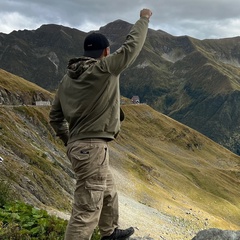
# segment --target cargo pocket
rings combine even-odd
[[[81,206],[88,211],[94,211],[98,210],[102,207],[103,201],[103,195],[105,187],[104,182],[105,181],[98,181],[91,179],[90,179],[85,182],[85,195],[84,204]]]
[[[104,145],[102,148],[100,148],[98,156],[98,165],[100,166],[107,167],[109,159],[108,152],[108,147]]]
[[[90,155],[91,147],[87,145],[85,146],[81,146],[73,147],[68,153],[68,158],[69,158],[72,165],[72,168],[77,176],[85,172],[87,172],[90,167],[91,164],[90,159]]]

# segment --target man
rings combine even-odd
[[[93,33],[87,36],[84,42],[84,57],[71,59],[68,64],[67,73],[63,78],[59,85],[50,113],[50,122],[55,131],[57,136],[62,139],[67,148],[67,155],[71,163],[76,176],[76,188],[74,194],[74,199],[71,217],[66,230],[65,240],[89,240],[95,228],[98,226],[103,240],[114,240],[127,239],[135,230],[131,227],[124,230],[118,229],[118,221],[119,217],[118,206],[118,197],[114,181],[109,166],[109,157],[108,142],[114,139],[117,135],[120,129],[120,114],[121,116],[120,105],[119,74],[131,64],[132,64],[140,52],[144,44],[146,38],[148,27],[148,23],[152,13],[149,9],[144,9],[140,11],[140,18],[132,28],[121,48],[112,54],[110,54],[110,50],[109,43],[105,36],[99,33]]]

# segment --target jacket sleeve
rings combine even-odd
[[[107,57],[104,59],[105,63],[105,67],[108,69],[106,70],[112,74],[117,75],[118,75],[125,69],[133,63],[141,51],[147,36],[148,26],[149,20],[145,17],[141,17],[133,26],[131,30],[127,36],[125,41],[121,47],[112,54],[111,54]]]
[[[69,131],[67,122],[64,117],[61,106],[61,104],[58,97],[58,92],[57,92],[50,111],[49,116],[50,120],[50,124],[53,128],[56,133],[56,137],[57,135],[63,142],[66,147],[67,143],[69,136]]]

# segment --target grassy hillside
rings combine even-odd
[[[118,155],[116,164],[118,169],[122,169],[131,180],[135,190],[131,193],[140,201],[170,214],[186,218],[186,212],[190,211],[201,212],[198,217],[211,216],[208,221],[212,224],[224,228],[239,228],[240,210],[239,197],[240,199],[240,158],[221,146],[195,131],[177,122],[166,116],[155,111],[146,105],[130,105],[123,108],[126,114],[127,118],[123,125],[123,129],[117,142],[113,144],[115,148],[114,152]],[[127,191],[123,184],[122,191]]]
[[[176,240],[189,239],[192,233],[204,228],[217,227],[224,229],[239,229],[240,225],[240,157],[236,155],[194,130],[156,111],[144,104],[132,105],[125,99],[126,105],[122,105],[126,118],[122,125],[122,129],[117,139],[110,143],[111,164],[119,191],[121,210],[120,217],[123,225],[132,225],[144,230],[144,234],[159,237],[159,232],[168,239]],[[65,148],[59,140],[55,138],[54,133],[48,122],[49,107],[33,106],[20,106],[0,105],[0,157],[4,160],[0,165],[0,180],[10,183],[12,194],[15,199],[20,199],[36,206],[50,210],[56,210],[69,214],[74,188],[74,176],[69,162],[65,154]],[[15,80],[22,81],[16,77]]]
[[[0,69],[0,88],[1,88],[5,89],[13,93],[18,92],[22,92],[29,93],[34,91],[38,91],[42,93],[43,94],[50,95],[49,91],[47,91],[35,84],[8,72],[3,70],[4,69]]]
[[[48,91],[43,89],[37,85],[26,80],[22,78],[1,69],[0,70],[0,104],[17,105],[31,105],[36,103],[36,101],[51,101],[53,98],[53,94],[52,94]]]

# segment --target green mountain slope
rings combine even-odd
[[[240,157],[196,131],[156,111],[146,104],[133,105],[127,104],[122,106],[126,116],[121,132],[116,141],[110,143],[111,166],[113,170],[120,195],[121,213],[121,220],[125,225],[136,224],[141,230],[147,225],[142,218],[149,219],[149,224],[154,220],[152,227],[159,237],[157,230],[161,227],[161,234],[168,234],[169,239],[189,239],[192,234],[203,228],[216,227],[227,229],[239,229],[240,209],[239,199],[240,195]],[[49,106],[20,106],[0,105],[0,157],[4,159],[0,166],[0,179],[11,183],[13,193],[16,199],[21,199],[36,206],[53,210],[69,213],[74,189],[74,176],[69,162],[65,154],[65,148],[59,140],[55,138],[48,121]],[[12,75],[7,81],[22,83],[21,78]],[[4,84],[0,77],[0,84],[3,88]],[[126,218],[133,215],[135,218]],[[150,216],[149,209],[153,212]],[[124,99],[126,103],[130,100]],[[144,232],[146,235],[151,232]],[[130,204],[133,200],[134,204]]]

